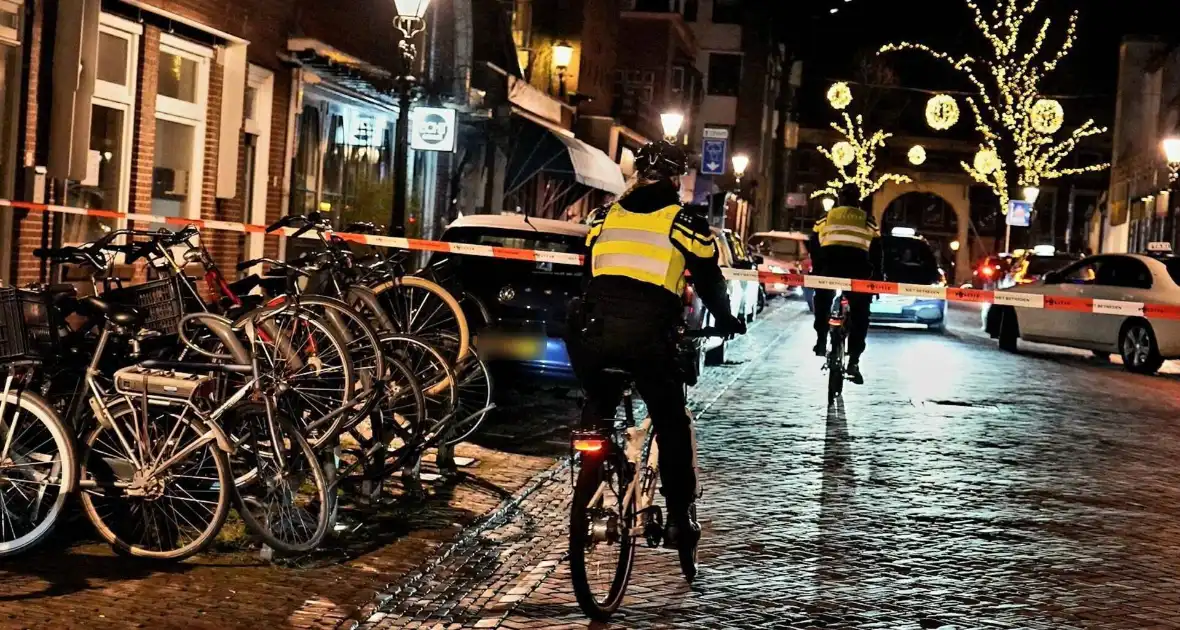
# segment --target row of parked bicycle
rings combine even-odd
[[[73,283],[0,290],[0,556],[22,552],[45,540],[76,497],[100,536],[122,554],[178,561],[201,551],[215,539],[233,506],[251,533],[279,552],[306,552],[318,546],[333,529],[343,500],[363,509],[383,505],[389,479],[399,476],[407,494],[421,493],[419,468],[426,451],[434,449],[440,469],[452,463],[451,447],[476,431],[492,407],[492,383],[485,365],[471,348],[467,320],[456,296],[431,279],[408,274],[401,254],[358,252],[332,234],[331,225],[316,215],[285,218],[271,227],[319,237],[288,240],[288,261],[257,259],[240,263],[239,272],[270,270],[230,282],[224,277],[194,228],[158,232],[118,230],[83,246],[38,250],[35,254],[71,273],[89,275],[94,296],[80,297]],[[116,273],[145,260],[149,281],[125,287]],[[376,232],[372,224],[353,224],[346,232]],[[199,267],[203,283],[188,272]]]

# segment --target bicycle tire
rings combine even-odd
[[[393,332],[417,336],[436,344],[448,359],[452,368],[467,357],[470,350],[470,330],[467,318],[458,300],[447,289],[432,281],[420,277],[408,275],[387,280],[369,288],[397,327]],[[417,316],[412,316],[405,310],[412,309],[413,300],[409,296],[415,291],[423,291],[440,301],[441,305],[431,312],[431,317],[444,306],[454,323],[444,320],[432,325],[429,320],[415,326]],[[397,291],[404,293],[400,298],[394,296]]]
[[[0,417],[0,499],[0,514],[8,525],[0,534],[0,557],[15,555],[32,549],[48,537],[63,514],[65,505],[76,484],[77,462],[72,434],[60,417],[44,399],[32,392],[14,390],[8,392],[4,401],[5,417]],[[28,443],[40,445],[39,450],[52,445],[53,453],[25,451],[19,459],[29,459],[29,463],[20,463],[15,454],[20,445],[27,442],[22,438],[17,440],[20,415],[30,416],[49,434],[49,440],[35,439]],[[26,519],[15,518],[9,507],[15,505],[16,496],[33,498]],[[30,481],[28,477],[46,464],[50,464],[44,478]],[[19,536],[12,526],[26,520],[31,526]],[[41,488],[27,495],[21,491],[19,483]],[[54,476],[60,479],[55,492],[45,499]],[[8,489],[16,491],[12,496]]]
[[[632,473],[629,465],[621,453],[613,450],[602,457],[583,457],[574,492],[570,515],[569,546],[570,575],[577,602],[584,613],[594,621],[607,622],[623,602],[635,556],[635,539],[630,534],[636,518],[629,507],[625,507],[617,526],[620,535],[617,542],[619,556],[615,564],[614,573],[604,598],[600,599],[594,592],[587,569],[586,553],[591,542],[591,514],[589,508],[590,501],[597,493],[602,483],[612,477],[617,477],[620,489],[617,496],[621,497],[630,483]]]
[[[314,431],[307,428],[322,418],[346,405],[354,396],[355,377],[348,345],[333,326],[308,309],[292,308],[287,310],[262,313],[256,321],[256,327],[261,328],[267,320],[276,321],[277,330],[284,330],[281,319],[294,318],[301,320],[332,347],[329,351],[321,352],[317,349],[316,356],[336,357],[329,376],[321,383],[324,387],[310,387],[324,376],[322,369],[312,366],[314,373],[307,373],[307,383],[299,382],[300,375],[311,362],[299,358],[299,371],[292,373],[280,373],[291,360],[281,358],[282,350],[278,345],[263,340],[260,334],[252,348],[260,369],[270,369],[274,382],[286,385],[286,393],[279,397],[280,409],[286,411],[315,449],[320,449],[338,435],[342,426],[352,417],[347,413],[340,414],[327,426],[318,426]],[[315,405],[309,404],[313,391],[325,391]],[[295,397],[301,398],[301,405],[293,401]],[[307,414],[318,414],[312,418]]]
[[[468,356],[456,370],[456,392],[457,398],[455,422],[449,429],[448,436],[442,440],[441,446],[450,446],[466,440],[477,431],[490,413],[494,395],[494,382],[490,371],[473,348]]]
[[[237,488],[234,497],[238,513],[247,528],[272,548],[283,553],[303,553],[317,548],[330,530],[333,505],[324,472],[316,452],[290,419],[275,409],[273,417],[278,440],[285,443],[276,459],[301,466],[296,492],[302,489],[307,480],[311,480],[313,495],[305,496],[306,502],[315,511],[310,520],[298,512],[299,506],[292,507],[294,502],[289,482],[293,478],[285,472],[269,473],[262,463],[262,448],[257,439],[261,434],[264,440],[270,440],[270,427],[256,422],[267,423],[266,406],[255,403],[250,403],[232,411],[232,422],[246,428],[252,428],[253,460],[252,469],[260,472],[254,476],[254,482],[245,488]],[[267,509],[264,518],[260,519],[251,508],[249,503],[257,501],[256,491],[262,486],[269,498],[276,496],[276,491],[287,495],[277,497],[287,507],[277,510],[281,520],[271,520],[275,510]],[[296,529],[287,522],[287,518],[295,518],[304,525],[304,536],[296,538],[283,532],[296,533]],[[250,452],[239,443],[236,452]],[[284,489],[273,484],[276,475]],[[309,529],[308,524],[315,525]]]
[[[403,361],[414,373],[427,400],[429,411],[440,419],[447,417],[453,412],[457,403],[456,378],[453,370],[447,359],[434,345],[423,339],[408,335],[398,334],[382,334],[381,339],[382,345],[393,358]]]
[[[81,500],[85,513],[101,538],[120,554],[159,560],[182,560],[201,552],[213,542],[227,518],[232,503],[233,477],[228,458],[212,439],[191,454],[203,451],[200,461],[213,463],[216,477],[205,478],[204,489],[191,492],[186,490],[184,501],[211,502],[214,506],[209,519],[192,541],[178,547],[167,548],[147,546],[144,540],[135,540],[136,529],[126,526],[132,511],[124,509],[134,500],[143,508],[136,511],[142,518],[148,514],[147,501],[139,500],[114,487],[104,490],[96,481],[96,487],[88,488],[84,485]],[[117,439],[107,457],[97,455],[96,443],[109,429],[101,423],[87,434],[79,476],[81,485],[88,481],[91,474],[104,477],[103,482],[129,470],[130,461],[119,463]],[[175,420],[188,424],[195,435],[204,435],[208,430],[203,421],[183,416],[172,416]],[[116,425],[127,416],[137,417],[137,412],[125,404],[110,413]],[[134,431],[135,445],[141,445],[139,452],[150,453],[150,444],[145,444],[139,431]],[[193,475],[169,475],[169,483],[182,479],[202,479]],[[145,426],[162,427],[159,417],[153,417]],[[157,444],[179,441],[179,437],[170,435],[163,440],[156,440]],[[105,499],[110,499],[111,512],[101,513],[107,505]],[[149,535],[146,531],[140,531],[143,536]],[[204,501],[197,497],[207,497]]]
[[[692,547],[687,549],[683,548],[678,548],[678,558],[682,573],[688,583],[692,583],[698,575],[698,563],[699,539]],[[697,519],[697,509],[694,503],[690,508],[691,519],[695,522]]]
[[[364,315],[343,301],[328,297],[304,295],[297,298],[300,307],[309,309],[330,324],[346,343],[354,374],[353,390],[357,395],[368,394],[367,399],[357,406],[356,412],[341,423],[341,431],[346,431],[351,426],[364,419],[377,404],[379,396],[374,394],[388,376],[390,368],[386,364],[386,354],[381,344],[378,332]]]

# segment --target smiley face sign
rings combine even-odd
[[[455,110],[445,108],[417,107],[411,111],[411,147],[415,150],[430,151],[454,152],[455,148],[457,135]]]

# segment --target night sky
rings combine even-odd
[[[763,0],[776,14],[778,23],[787,37],[801,43],[798,33],[804,33],[805,83],[800,105],[804,117],[823,103],[822,93],[833,79],[853,80],[866,75],[857,69],[883,44],[903,40],[922,42],[954,54],[981,52],[986,44],[973,24],[971,12],[962,0],[816,0],[801,2],[790,0]],[[1038,11],[1025,21],[1031,39],[1045,15],[1055,19],[1047,40],[1054,46],[1060,45],[1071,9],[1080,11],[1079,31],[1075,49],[1045,84],[1046,92],[1058,96],[1081,98],[1063,98],[1068,120],[1070,111],[1110,121],[1117,82],[1119,44],[1127,34],[1157,35],[1166,33],[1168,22],[1161,13],[1168,0],[1041,0]],[[900,86],[937,90],[969,88],[942,67],[916,52],[891,55],[886,64]],[[928,97],[910,91],[908,98],[916,103]],[[979,0],[985,12],[994,0]],[[884,97],[905,100],[905,93]],[[828,13],[833,6],[840,9],[835,15]]]

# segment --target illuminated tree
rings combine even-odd
[[[817,149],[837,167],[837,177],[827,183],[826,187],[812,194],[813,198],[828,195],[835,197],[839,189],[848,184],[855,184],[860,192],[860,199],[866,199],[888,182],[907,183],[913,181],[908,176],[891,173],[886,173],[874,178],[874,173],[878,151],[886,146],[886,140],[893,135],[879,130],[869,134],[865,131],[863,117],[859,115],[854,120],[848,113],[842,113],[843,126],[833,121],[832,127],[846,139],[837,143],[830,149],[821,146]],[[854,167],[851,173],[848,167]]]
[[[1067,134],[1057,135],[1064,114],[1060,104],[1040,94],[1041,83],[1069,53],[1075,43],[1078,12],[1071,13],[1064,41],[1052,54],[1046,53],[1045,42],[1053,20],[1046,18],[1030,44],[1022,46],[1021,37],[1026,18],[1036,10],[1040,0],[996,0],[997,6],[987,15],[974,0],[964,0],[974,14],[974,22],[988,43],[989,52],[981,58],[948,54],[919,43],[903,42],[884,46],[879,53],[908,50],[922,51],[946,63],[969,80],[976,92],[966,98],[982,137],[980,151],[988,168],[979,170],[980,159],[961,165],[974,179],[988,186],[999,196],[1004,213],[1012,193],[1025,187],[1039,187],[1042,182],[1069,175],[1105,169],[1109,164],[1098,164],[1076,168],[1062,168],[1061,163],[1083,139],[1107,131],[1089,120]]]

